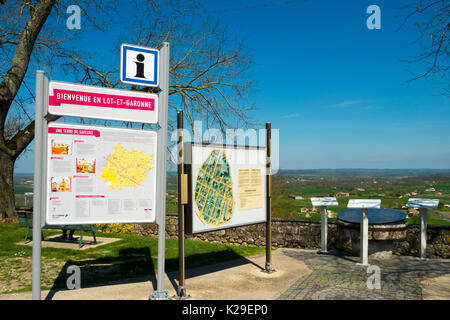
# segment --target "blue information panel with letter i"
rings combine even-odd
[[[158,62],[159,56],[159,50],[127,44],[122,44],[121,49],[121,58],[120,79],[121,83],[154,87],[158,87],[159,83],[159,66]]]

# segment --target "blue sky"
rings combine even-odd
[[[441,94],[442,88],[447,85],[441,80],[419,80],[408,85],[405,81],[411,77],[410,71],[420,72],[425,65],[413,65],[400,61],[419,53],[420,47],[414,42],[419,35],[408,25],[398,30],[405,13],[393,7],[393,1],[374,0],[370,1],[354,0],[332,1],[327,0],[293,1],[203,1],[210,15],[246,39],[254,64],[247,74],[257,85],[251,99],[258,108],[251,116],[263,126],[268,121],[272,123],[272,128],[279,130],[279,159],[281,169],[342,168],[450,168],[450,99]],[[373,3],[381,8],[381,30],[369,30],[366,26],[367,15],[366,8]],[[30,172],[33,157],[31,152],[17,161],[17,172]]]

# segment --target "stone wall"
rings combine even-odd
[[[317,248],[320,244],[320,222],[311,220],[288,219],[272,218],[272,247],[279,247],[304,248],[312,249]],[[266,239],[266,226],[264,222],[259,224],[251,225],[192,235],[186,235],[186,239],[200,240],[218,243],[224,243],[237,245],[260,246],[264,246]],[[176,213],[168,213],[166,216],[166,230],[167,238],[178,238],[178,218]],[[134,228],[134,234],[153,237],[157,237],[158,233],[158,226],[155,224],[137,224]],[[328,240],[330,247],[335,240],[336,222],[330,221],[328,227]]]
[[[427,225],[427,257],[434,258],[450,258],[450,226],[437,226]],[[394,245],[393,252],[400,255],[406,255],[419,256],[420,248],[420,229],[418,225],[409,225],[407,231],[406,238],[402,241],[394,241]]]
[[[300,248],[311,249],[319,249],[321,244],[320,227],[320,221],[314,220],[286,219],[280,218],[272,218],[272,247]],[[265,223],[260,224],[239,227],[188,236],[187,234],[186,239],[200,240],[218,243],[223,243],[239,245],[258,246],[265,246]],[[428,257],[435,258],[450,258],[450,227],[428,226],[427,253]],[[419,227],[415,225],[408,225],[406,231],[406,235],[392,241],[393,253],[401,255],[409,255],[418,256],[419,252]],[[328,250],[340,250],[345,249],[340,231],[341,225],[335,221],[328,221]],[[178,238],[178,218],[176,213],[168,213],[166,216],[166,233],[168,238]],[[157,237],[158,233],[158,226],[155,224],[136,224],[134,230],[134,234],[152,237]]]

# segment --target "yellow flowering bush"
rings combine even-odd
[[[106,233],[115,233],[128,234],[132,234],[134,229],[134,226],[130,224],[97,224],[96,226],[103,228],[99,231]]]

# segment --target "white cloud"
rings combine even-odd
[[[281,118],[288,119],[296,118],[300,116],[300,114],[298,113],[290,113],[292,114],[288,114],[281,117]]]
[[[374,102],[373,100],[365,99],[360,99],[358,100],[351,100],[343,101],[339,103],[331,105],[333,106],[331,107],[347,107],[357,105],[361,105]]]

